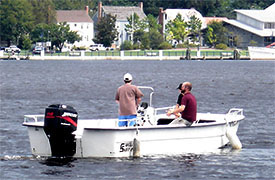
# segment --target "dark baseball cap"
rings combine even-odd
[[[177,89],[181,90],[182,86],[182,83],[180,83],[178,87],[175,89]]]

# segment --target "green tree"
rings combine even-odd
[[[141,38],[141,49],[150,49],[150,35],[147,31],[146,34],[145,32]]]
[[[20,42],[22,49],[29,50],[31,49],[32,43],[28,35],[24,35],[20,38]]]
[[[155,29],[153,29],[149,31],[150,43],[150,47],[153,49],[159,49],[160,44],[163,42],[163,37],[159,31]]]
[[[110,47],[114,41],[116,41],[118,36],[118,32],[116,28],[116,17],[113,16],[109,14],[105,15],[107,16],[102,17],[95,27],[96,29],[96,34],[94,39],[92,40],[96,43],[102,44],[106,47]]]
[[[221,43],[223,44],[227,44],[228,40],[227,33],[228,35],[228,31],[227,28],[223,27],[223,23],[221,22],[213,21],[208,25],[205,36],[206,42],[206,44],[212,47],[213,46],[215,47],[216,45]]]
[[[133,34],[133,43],[135,43],[140,42],[143,35],[144,35],[144,31],[146,28],[147,27],[146,22],[145,20],[140,20],[139,16],[135,13],[132,16],[128,17],[127,16],[128,24],[125,25],[125,31],[130,34]]]
[[[43,23],[39,23],[41,24],[37,24],[34,28],[31,33],[31,38],[33,42],[33,43],[38,42],[45,42],[49,40],[50,38],[50,25]]]
[[[143,9],[146,14],[151,14],[155,17],[158,17],[159,7],[163,7],[163,9],[171,8],[174,9],[176,8],[181,9],[188,9],[193,7],[197,10],[204,16],[219,16],[234,17],[235,13],[234,14],[234,9],[263,9],[270,5],[274,3],[274,0],[215,0],[147,0],[143,2]],[[99,1],[93,0],[52,0],[55,5],[56,10],[63,10],[82,9],[88,5],[96,13],[97,3]],[[104,6],[137,6],[141,0],[101,0]]]
[[[190,37],[192,42],[194,43],[200,40],[201,31],[202,23],[200,19],[193,15],[193,16],[190,17],[190,19],[187,24],[189,31],[189,37]]]
[[[210,46],[211,47],[216,45],[217,43],[216,44],[217,40],[216,36],[213,32],[213,28],[209,26],[208,25],[205,37],[207,38],[205,38],[206,40],[206,44]]]
[[[9,47],[10,44],[14,44],[18,45],[19,43],[19,39],[29,32],[31,30],[33,23],[32,7],[27,0],[4,0],[0,1],[0,32],[1,40],[7,41]]]
[[[120,47],[121,50],[132,50],[133,48],[132,42],[127,40],[123,42]]]
[[[52,45],[53,46],[55,46],[61,51],[63,47],[65,42],[71,43],[72,44],[76,41],[77,41],[81,40],[80,36],[76,33],[78,32],[70,31],[69,25],[65,24],[67,23],[63,23],[61,24],[53,24],[49,25],[50,41],[51,39]]]
[[[133,33],[133,39],[134,45],[142,49],[158,49],[159,45],[163,42],[163,38],[159,31],[160,30],[160,26],[158,23],[157,19],[150,15],[143,19],[139,19],[138,15],[134,12],[133,16],[127,18],[128,22],[128,23],[125,27],[126,32],[130,34]]]
[[[158,22],[157,18],[156,18],[151,14],[150,14],[145,18],[145,22],[147,26],[147,27],[149,30],[150,31],[152,29],[158,30],[160,31],[161,30],[161,26]]]
[[[97,2],[99,1],[91,0],[52,0],[53,4],[55,5],[55,9],[58,10],[83,10],[85,6],[89,6],[89,8],[93,9],[97,8]],[[102,3],[105,4],[105,2]]]
[[[147,25],[147,27],[149,30],[149,34],[150,48],[154,49],[158,49],[160,48],[160,44],[162,44],[164,40],[162,34],[160,33],[161,31],[161,26],[158,22],[157,18],[153,17],[153,15],[149,14],[146,18],[145,20]]]
[[[173,20],[171,20],[167,23],[166,28],[166,39],[169,41],[175,40],[178,42],[176,43],[184,42],[185,39],[188,33],[187,28],[187,24],[184,20],[180,14],[177,14],[176,18]]]
[[[32,13],[34,16],[35,25],[36,24],[43,23],[48,24],[56,22],[55,18],[56,14],[55,8],[53,3],[52,0],[44,0],[40,1],[36,0],[28,0],[30,3],[32,7]]]

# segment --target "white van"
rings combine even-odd
[[[105,48],[103,44],[95,44],[93,45],[92,45],[88,48],[92,51],[99,51],[106,50],[106,46]]]

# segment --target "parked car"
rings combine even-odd
[[[14,45],[9,46],[11,47],[5,48],[5,52],[13,52],[20,53],[21,51],[21,49]]]
[[[103,44],[95,44],[93,45],[92,45],[88,48],[92,51],[96,51],[107,50],[106,47],[105,48]]]
[[[32,54],[41,54],[41,52],[43,49],[43,47],[39,46],[35,46],[32,52],[34,53]]]
[[[112,47],[106,47],[106,50],[109,51],[113,51],[115,49]]]

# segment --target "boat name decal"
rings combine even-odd
[[[125,142],[120,144],[120,151],[118,152],[127,152],[132,151],[133,147],[133,145],[132,141],[128,142]]]

